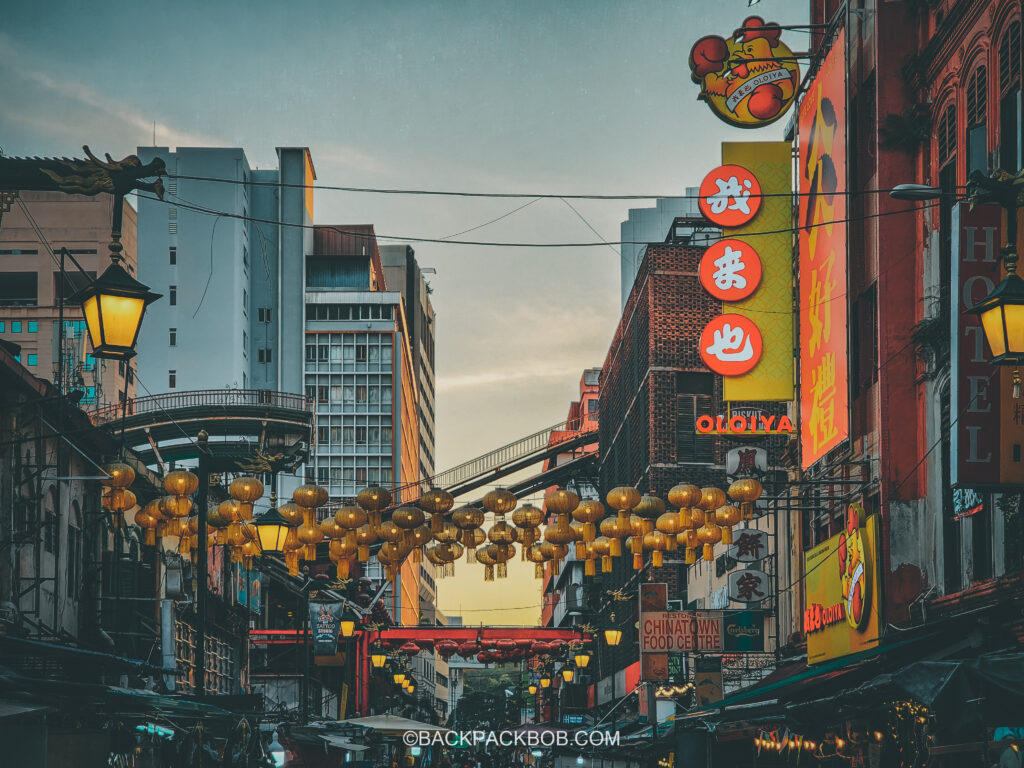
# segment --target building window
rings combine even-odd
[[[987,126],[986,119],[987,97],[987,68],[983,65],[977,67],[967,81],[966,90],[966,155],[968,176],[975,170],[985,172],[987,168]]]
[[[22,321],[11,321],[11,333],[21,333],[22,329]]]
[[[36,366],[38,363],[38,354],[27,354],[27,366]]]
[[[696,429],[696,419],[704,415],[712,415],[712,399],[705,395],[682,394],[677,396],[677,462],[713,463],[713,442],[711,436],[698,433]]]
[[[328,362],[329,358],[329,345],[323,344],[318,345],[318,362]]]
[[[243,245],[242,256],[243,254],[243,266],[247,268],[248,266],[248,255],[247,246]]]
[[[329,442],[329,426],[317,426],[317,437],[318,443],[324,444]]]
[[[258,352],[258,362],[263,363],[268,363],[272,362],[272,352],[270,348],[260,348]]]
[[[365,485],[367,482],[367,468],[363,467],[356,467],[355,470],[355,480],[357,485]]]
[[[355,388],[355,399],[357,403],[367,403],[367,387],[364,385],[357,385]]]
[[[258,309],[258,321],[262,323],[271,323],[271,309],[262,307]]]
[[[169,328],[169,346],[176,346],[176,328]]]
[[[177,255],[177,251],[176,247],[171,246],[173,247],[169,247],[169,264],[176,265],[177,261],[176,259]]]
[[[316,362],[316,345],[306,345],[306,362]]]
[[[5,321],[0,321],[0,333],[2,333],[6,331],[6,326]]]
[[[998,51],[999,68],[1000,160],[999,164],[1005,171],[1014,172],[1020,169],[1024,127],[1021,122],[1024,117],[1024,106],[1022,102],[1021,79],[1022,62],[1021,35],[1021,22],[1015,19],[1007,28],[999,42]]]
[[[247,334],[244,329],[242,332],[242,350],[243,356],[247,356]]]
[[[169,287],[168,298],[168,302],[170,306],[176,306],[177,292],[177,286],[171,285]]]
[[[0,272],[0,306],[36,306],[38,302],[38,274],[34,272]]]
[[[38,333],[38,321],[27,321],[27,333]]]
[[[599,411],[599,398],[594,398],[587,401],[587,412],[592,414]]]
[[[248,298],[247,290],[243,288],[243,299],[242,308],[243,314],[247,316]]]
[[[319,403],[328,403],[329,390],[328,386],[321,385],[317,387],[317,399]]]
[[[367,345],[363,344],[357,344],[355,347],[355,356],[356,362],[367,362]]]
[[[168,388],[172,389],[176,388],[176,370],[169,370],[168,379]]]
[[[365,445],[367,442],[367,427],[363,426],[360,426],[355,428],[355,440],[356,444],[360,444]]]
[[[955,105],[951,102],[942,113],[938,122],[937,141],[937,152],[938,164],[940,168],[948,162],[955,156],[956,148],[956,116]]]

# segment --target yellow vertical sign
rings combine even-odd
[[[748,223],[739,227],[723,229],[723,238],[734,238],[747,243],[757,251],[762,265],[761,283],[753,294],[741,302],[723,305],[723,313],[733,313],[749,318],[759,329],[764,344],[760,362],[748,373],[723,379],[723,400],[728,401],[789,401],[794,399],[794,353],[792,195],[792,148],[788,142],[728,142],[722,144],[722,165],[738,165],[750,171],[758,180],[763,197],[758,214]]]

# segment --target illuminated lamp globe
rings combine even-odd
[[[566,667],[561,670],[561,674],[563,678],[566,683],[570,683],[574,680],[575,670],[571,667]]]
[[[371,654],[371,662],[373,667],[379,669],[383,668],[387,661],[388,657],[386,653],[376,651]]]
[[[992,354],[991,363],[995,365],[1024,365],[1024,280],[1016,272],[1016,263],[1007,259],[1007,275],[991,292],[968,312],[979,316],[985,336]],[[1020,397],[1019,377],[1015,382],[1014,397]]]
[[[127,360],[135,356],[139,330],[147,306],[162,296],[151,292],[147,286],[136,280],[118,263],[112,263],[101,276],[79,291],[72,299],[81,305],[92,345],[92,355],[97,358]]]
[[[261,550],[265,553],[284,553],[285,543],[288,535],[289,525],[273,504],[268,510],[254,519],[253,523],[259,542]]]
[[[591,657],[588,653],[580,651],[574,655],[574,659],[576,666],[582,669],[586,668],[589,665]]]
[[[604,635],[606,644],[613,647],[619,645],[623,634],[621,630],[617,629],[604,629]]]
[[[541,688],[546,688],[550,687],[552,680],[549,675],[542,675],[539,680]]]
[[[528,686],[528,690],[531,695],[535,695],[538,691],[538,687],[536,683],[532,683]]]

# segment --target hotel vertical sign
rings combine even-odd
[[[847,223],[846,113],[845,30],[840,31],[799,107],[799,242],[801,461],[805,470],[849,437],[848,347],[847,330]]]

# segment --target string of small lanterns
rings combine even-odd
[[[372,545],[380,545],[376,555],[391,582],[410,555],[415,563],[424,557],[439,569],[438,577],[453,576],[458,559],[483,564],[485,581],[505,578],[518,545],[523,561],[533,562],[537,579],[547,571],[556,576],[572,545],[586,576],[595,576],[599,559],[602,573],[612,571],[613,559],[631,553],[633,569],[642,570],[648,553],[655,568],[663,565],[663,553],[684,549],[686,564],[696,563],[699,548],[705,561],[713,560],[715,544],[731,544],[733,525],[753,518],[754,504],[762,493],[761,483],[752,478],[735,480],[728,490],[684,484],[671,488],[665,500],[624,485],[611,490],[604,501],[583,499],[570,490],[557,488],[546,493],[543,510],[529,503],[519,506],[515,494],[499,487],[484,495],[480,508],[468,504],[454,509],[454,496],[443,489],[431,489],[415,502],[394,507],[388,520],[382,518],[392,504],[392,493],[381,487],[364,488],[351,503],[317,523],[316,510],[328,502],[327,490],[316,484],[301,485],[275,512],[286,530],[279,546],[290,574],[298,576],[300,561],[316,561],[317,545],[325,541],[339,579],[348,578],[354,564],[368,561]],[[230,482],[227,499],[208,512],[208,545],[228,546],[232,562],[250,563],[261,552],[260,521],[253,522],[253,505],[264,493],[263,483],[257,477],[241,476]],[[197,547],[198,522],[191,497],[198,489],[198,476],[180,468],[167,473],[163,485],[166,495],[150,502],[135,514],[135,523],[145,531],[145,543],[151,546],[165,536],[179,537],[179,551],[187,555]],[[108,465],[103,505],[123,520],[123,513],[137,505],[129,488],[135,473],[127,464]],[[488,513],[494,518],[490,528],[484,529]]]

